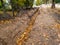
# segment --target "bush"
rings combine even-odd
[[[55,0],[56,3],[60,3],[60,0]]]

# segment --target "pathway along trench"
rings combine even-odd
[[[31,31],[35,21],[37,16],[38,16],[39,7],[34,13],[29,23],[27,28],[26,29],[17,40],[17,45],[23,45],[25,40],[29,39],[28,38],[28,36]]]

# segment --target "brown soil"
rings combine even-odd
[[[59,16],[60,14],[57,13],[56,15],[56,12],[53,11],[52,9],[39,9],[40,11],[37,17],[37,16],[34,24],[32,28],[32,31],[29,33],[29,38],[27,40],[25,40],[24,45],[60,45],[60,23],[58,23],[58,21],[60,22]],[[19,38],[20,36],[25,30],[28,27],[28,25],[33,13],[34,13],[35,10],[37,9],[33,9],[33,10],[24,10],[20,12],[20,14],[17,17],[15,17],[15,19],[11,19],[11,20],[5,20],[5,21],[1,21],[1,24],[0,24],[0,43],[1,45],[18,45],[16,43],[17,38]],[[58,20],[58,21],[57,20]]]

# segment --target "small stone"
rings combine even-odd
[[[31,44],[34,45],[34,43]]]
[[[60,40],[58,39],[55,40],[59,42]]]
[[[58,44],[60,45],[60,43]]]
[[[60,38],[60,34],[58,34],[59,39]]]

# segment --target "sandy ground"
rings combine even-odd
[[[58,15],[59,14],[53,14],[55,13],[51,11],[46,9],[42,9],[42,12],[40,9],[41,15],[40,13],[38,17],[37,17],[34,25],[31,32],[30,32],[28,40],[25,41],[24,45],[60,45],[60,38],[59,34],[60,36],[60,30],[59,32],[60,28],[59,29],[54,26],[58,23],[55,21],[59,19],[57,19]],[[48,13],[48,11],[49,11],[49,12]]]
[[[42,4],[38,6],[34,5],[32,6],[34,7],[38,7],[47,8],[51,8],[51,5],[53,4]],[[56,4],[55,5],[56,8],[60,8],[60,3]]]
[[[59,23],[55,20],[59,20],[60,17],[57,15],[60,15],[60,14],[56,14],[56,13],[49,9],[48,10],[44,8],[45,9],[40,9],[40,12],[36,19],[34,24],[32,28],[32,31],[30,32],[29,37],[24,43],[24,45],[60,45],[60,27],[57,27],[59,25],[60,26]],[[27,27],[30,20],[31,16],[34,11],[35,10],[31,10],[27,11],[26,10],[22,12],[22,16],[21,17],[19,16],[15,18],[15,19],[11,21],[11,23],[0,24],[0,45],[16,45],[16,40],[22,33],[22,31],[23,33],[26,27]],[[24,12],[24,13],[23,14],[23,12]],[[28,17],[28,15],[29,15],[29,16]],[[30,18],[29,19],[29,17],[30,17]],[[57,26],[57,24],[58,24],[58,25]]]
[[[0,24],[0,44],[3,45],[16,45],[16,41],[19,36],[20,38],[21,33],[24,32],[25,28],[27,27],[31,17],[32,17],[33,12],[34,14],[35,9],[33,10],[25,10],[21,11],[20,16],[19,14],[16,18],[15,16],[15,19],[12,19],[9,21],[6,20],[5,22]],[[8,22],[9,22],[9,23],[8,24]]]

